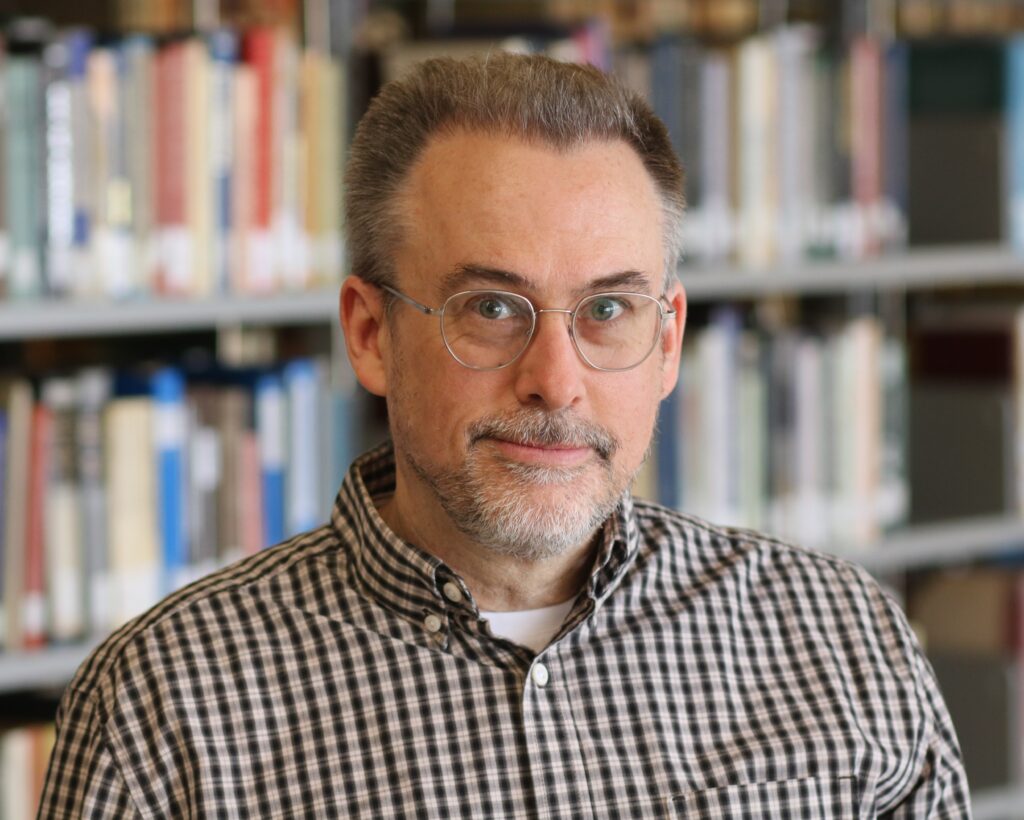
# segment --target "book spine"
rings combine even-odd
[[[157,466],[158,501],[157,506],[162,546],[164,590],[168,592],[182,585],[188,580],[189,558],[186,523],[185,485],[186,411],[184,378],[178,370],[164,367],[153,376],[152,389],[154,404],[154,425],[153,429]]]
[[[1014,249],[1019,252],[1024,252],[1024,36],[1019,35],[1010,39],[1006,47],[1006,117],[1007,185],[1009,201],[1007,211],[1009,224],[1007,234]]]
[[[34,406],[32,413],[28,484],[22,624],[22,649],[36,649],[46,644],[48,630],[46,596],[46,504],[47,482],[52,438],[53,414],[45,405],[39,403]]]
[[[131,203],[131,252],[133,280],[131,289],[140,294],[151,294],[158,277],[154,181],[155,115],[155,103],[153,94],[155,49],[151,39],[143,35],[132,35],[121,44],[120,58],[124,65],[121,80],[122,109],[124,113],[124,149]]]
[[[252,139],[252,219],[246,239],[246,269],[248,273],[247,283],[252,291],[259,293],[273,292],[277,285],[276,271],[277,263],[274,253],[273,228],[275,185],[275,128],[277,96],[275,90],[276,33],[273,29],[264,27],[249,30],[243,38],[243,53],[246,63],[250,66],[254,80],[254,103]]]
[[[320,522],[323,512],[319,506],[320,499],[318,454],[322,439],[319,423],[319,393],[321,389],[321,380],[316,363],[308,358],[288,362],[283,372],[284,388],[287,400],[288,457],[286,467],[286,535],[290,536],[313,528]]]
[[[213,233],[211,259],[213,292],[226,293],[230,291],[232,262],[231,243],[233,212],[232,148],[234,141],[234,73],[239,51],[237,35],[227,30],[219,30],[209,35],[210,72],[209,116],[210,128],[210,158],[213,206]]]
[[[52,421],[52,434],[44,503],[46,522],[44,543],[46,563],[47,595],[50,628],[48,637],[55,641],[72,641],[82,637],[86,628],[85,579],[83,555],[82,530],[76,469],[76,442],[75,384],[70,378],[54,377],[43,382],[42,401],[49,411]]]
[[[185,46],[180,41],[162,47],[157,54],[155,67],[156,101],[155,124],[156,212],[158,227],[158,272],[156,290],[163,295],[188,295],[192,288],[192,245],[188,230],[187,205],[187,153],[188,139]]]
[[[6,165],[5,170],[11,261],[7,293],[10,298],[34,298],[43,295],[45,289],[40,251],[44,227],[40,218],[43,211],[40,183],[43,162],[39,137],[43,130],[41,61],[37,55],[13,54],[8,56],[4,78],[7,104]]]
[[[112,581],[113,625],[118,625],[139,614],[158,600],[161,590],[161,556],[158,511],[156,467],[153,432],[153,400],[147,396],[116,397],[107,404],[104,415],[105,467],[108,495],[107,514],[108,547]]]
[[[110,629],[113,624],[111,601],[113,591],[108,552],[107,507],[106,477],[104,471],[105,449],[103,431],[103,414],[106,403],[110,400],[112,379],[108,371],[97,367],[80,372],[76,379],[77,405],[75,440],[83,542],[83,570],[86,586],[88,618],[88,629],[91,634],[102,634]]]
[[[92,117],[87,80],[88,56],[92,48],[92,37],[86,32],[79,30],[69,34],[65,40],[68,51],[68,74],[67,79],[70,110],[72,238],[71,245],[72,284],[70,295],[77,299],[100,296],[91,250],[95,209],[93,193],[94,166]]]
[[[187,295],[193,297],[207,297],[214,292],[212,257],[214,230],[214,192],[211,185],[210,128],[210,56],[205,42],[198,38],[191,38],[182,45],[184,52],[184,81],[186,129],[185,162],[185,189],[186,235],[191,246],[189,254],[191,280],[187,288]]]
[[[46,277],[50,296],[63,297],[72,291],[74,269],[73,264],[74,216],[72,197],[73,183],[72,148],[73,144],[69,48],[64,41],[56,41],[48,45],[44,51],[44,60],[46,76],[45,101],[46,184],[47,226]]]
[[[256,415],[260,465],[264,546],[270,546],[283,540],[285,536],[285,398],[280,375],[269,373],[260,377],[256,386]]]
[[[28,502],[27,482],[19,478],[28,476],[31,454],[32,414],[33,399],[31,386],[27,381],[19,379],[7,384],[7,423],[8,435],[6,473],[9,479],[6,483],[6,515],[4,535],[5,552],[4,567],[5,644],[7,648],[20,648],[23,642],[23,610]]]

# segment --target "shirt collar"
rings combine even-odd
[[[373,499],[390,496],[395,491],[395,459],[391,442],[386,442],[358,458],[352,465],[338,494],[332,516],[332,524],[349,558],[352,581],[366,595],[407,619],[419,622],[426,612],[453,605],[443,590],[447,583],[454,582],[462,593],[464,606],[469,599],[468,589],[452,569],[430,553],[399,538],[380,517]],[[628,491],[602,527],[594,566],[583,591],[598,606],[615,590],[638,552],[639,535],[632,499]]]

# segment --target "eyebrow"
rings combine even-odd
[[[514,288],[525,291],[536,290],[535,284],[527,277],[515,272],[472,263],[459,264],[441,280],[441,295],[454,293],[471,283],[487,283],[508,288]],[[626,289],[646,293],[650,288],[651,278],[639,270],[623,270],[599,277],[584,284],[574,290],[574,295],[579,298],[588,293],[621,289]]]

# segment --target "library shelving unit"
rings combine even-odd
[[[806,261],[749,269],[726,265],[684,265],[679,271],[691,304],[698,307],[784,298],[886,296],[912,300],[918,293],[1007,288],[1024,299],[1024,257],[1003,244],[987,242],[925,247],[854,261]],[[0,348],[99,337],[154,338],[162,334],[203,333],[215,335],[253,329],[312,328],[329,338],[331,367],[340,367],[345,356],[338,326],[338,293],[336,287],[266,296],[222,296],[200,299],[142,299],[114,302],[23,300],[0,301]],[[1007,515],[899,528],[873,543],[855,548],[836,546],[835,554],[861,564],[880,577],[898,576],[922,570],[1003,558],[1008,554],[1024,554],[1024,520]],[[0,717],[9,704],[27,696],[55,700],[73,672],[103,637],[95,635],[79,643],[48,646],[32,651],[0,652]],[[1024,787],[1012,787],[974,793],[974,815],[981,820],[1024,816]],[[456,3],[424,0],[427,24],[449,24],[454,18]],[[348,15],[346,0],[305,0],[297,5],[315,9],[329,6],[335,16]],[[539,2],[539,7],[588,5],[571,2]],[[370,2],[353,6],[402,5]],[[349,115],[356,114],[359,100],[354,100]],[[674,0],[667,5],[694,5]],[[352,87],[357,95],[369,90]],[[487,14],[499,4],[488,4]]]
[[[1024,258],[998,244],[909,251],[898,255],[853,262],[817,262],[754,272],[730,267],[704,268],[681,267],[680,275],[693,305],[792,295],[833,295],[947,289],[985,285],[1015,287],[1024,284]],[[342,356],[337,326],[337,288],[305,293],[285,294],[268,298],[230,297],[193,301],[140,301],[123,304],[56,302],[0,303],[0,345],[34,340],[79,338],[97,334],[135,336],[177,332],[315,324],[332,330],[334,353]],[[1007,516],[907,527],[888,534],[880,542],[857,548],[837,548],[834,552],[882,576],[998,558],[1024,550],[1024,520]],[[26,693],[55,699],[80,663],[98,643],[98,637],[77,644],[52,646],[33,651],[0,653],[0,701]],[[1024,811],[1024,787],[988,790],[974,795],[974,817],[993,820]]]

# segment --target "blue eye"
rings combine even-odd
[[[607,297],[595,299],[588,307],[588,318],[600,322],[606,322],[618,318],[624,311],[626,307],[622,300],[614,298]]]
[[[506,301],[494,296],[487,296],[479,299],[476,305],[476,312],[485,319],[496,320],[508,317],[514,314],[513,308]]]

